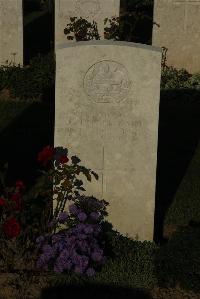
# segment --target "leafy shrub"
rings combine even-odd
[[[188,88],[189,86],[189,80],[191,77],[191,75],[184,69],[178,70],[172,67],[166,67],[162,70],[161,85],[161,89],[171,89]]]
[[[49,54],[45,56],[39,55],[31,61],[29,66],[23,67],[18,66],[14,65],[7,65],[1,66],[0,71],[0,90],[9,89],[12,97],[22,99],[32,99],[37,98],[42,99],[46,98],[46,94],[48,95],[55,94],[53,93],[55,82],[55,62],[54,55],[51,51]]]
[[[200,90],[200,73],[196,73],[194,74],[190,77],[188,81],[188,86],[191,88],[192,87],[197,89]]]
[[[71,21],[64,30],[64,34],[68,36],[67,37],[68,40],[73,40],[75,36],[76,41],[83,41],[92,40],[94,39],[99,40],[100,38],[97,28],[97,23],[93,21],[92,23],[91,23],[84,19],[80,17],[80,18],[75,17],[71,17],[70,20]],[[73,35],[68,35],[68,34],[72,32],[73,32]]]
[[[191,227],[183,228],[179,231],[174,234],[167,244],[161,247],[156,257],[156,263],[158,279],[160,286],[169,287],[174,287],[177,283],[184,289],[188,289],[199,292],[200,288],[200,257],[199,253],[200,243],[200,226],[197,225],[196,227]]]
[[[174,89],[172,90],[179,89],[183,89],[187,94],[187,89],[196,90],[200,89],[200,73],[192,74],[191,74],[184,69],[177,70],[177,69],[171,66],[167,66],[167,53],[168,49],[164,47],[162,47],[162,61],[161,66],[162,64],[161,83],[161,89],[163,90],[167,90]]]

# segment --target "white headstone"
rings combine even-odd
[[[99,181],[94,180],[90,183],[82,176],[87,195],[92,195],[99,199],[103,198],[110,203],[108,220],[112,222],[115,228],[122,233],[143,240],[152,240],[153,236],[156,174],[157,146],[159,107],[161,64],[161,49],[149,46],[127,42],[95,41],[87,41],[69,44],[62,48],[58,49],[56,53],[56,86],[55,121],[55,146],[63,146],[68,148],[69,156],[76,155],[81,159],[81,163],[86,167],[90,168],[99,174]]]
[[[56,0],[55,3],[55,48],[57,48],[59,44],[63,44],[67,41],[67,37],[64,33],[64,29],[69,22],[70,24],[70,17],[78,17],[78,18],[82,17],[90,22],[94,21],[97,23],[99,35],[100,35],[101,39],[104,39],[104,19],[109,18],[115,17],[119,17],[120,5],[120,0]],[[107,26],[110,24],[108,23],[105,25]]]
[[[152,45],[161,47],[165,47],[168,49],[167,54],[167,65],[172,66],[179,69],[184,68],[193,73],[200,71],[200,4],[200,0],[154,0],[154,20],[158,25],[154,24],[153,32]]]
[[[8,63],[12,63],[19,64],[23,65],[23,17],[22,0],[0,0],[0,65]]]

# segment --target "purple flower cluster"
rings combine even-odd
[[[69,216],[67,212],[61,212],[58,217],[58,221],[59,223],[63,223],[67,220]]]
[[[92,196],[88,197],[81,195],[83,196],[79,196],[75,203],[70,206],[69,209],[71,216],[76,217],[77,217],[80,222],[84,222],[87,220],[88,223],[94,223],[98,222],[99,223],[103,220],[104,216],[107,216],[106,207],[109,204],[104,200],[99,200]]]
[[[101,226],[97,224],[85,224],[81,223],[68,230],[54,234],[52,236],[51,241],[51,245],[43,243],[45,239],[41,238],[38,238],[41,243],[41,249],[42,253],[39,258],[37,262],[37,267],[46,269],[48,265],[53,265],[54,272],[62,272],[66,270],[71,270],[77,273],[81,274],[85,273],[85,274],[90,276],[94,274],[96,266],[101,265],[105,262],[106,258],[105,258],[103,250],[100,245],[97,238],[101,231]]]
[[[62,229],[57,233],[53,233],[48,241],[42,236],[37,239],[37,242],[41,251],[41,254],[37,262],[37,267],[45,269],[51,268],[56,272],[60,273],[64,271],[72,271],[79,274],[85,274],[88,276],[94,276],[96,268],[105,263],[106,259],[103,249],[102,236],[102,221],[105,214],[106,216],[105,206],[108,204],[104,201],[100,201],[93,197],[88,197],[80,196],[69,208],[69,213],[63,212],[58,215],[57,222],[59,223],[66,224],[66,229]]]

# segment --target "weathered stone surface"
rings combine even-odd
[[[167,65],[173,66],[179,69],[184,68],[192,73],[200,71],[200,0],[154,0],[154,21],[160,26],[158,27],[155,23],[154,25],[152,43],[152,45],[157,46],[164,47],[168,48],[167,55]]]
[[[22,6],[22,0],[0,0],[0,64],[6,64],[6,60],[9,63],[23,64],[23,21],[22,17],[23,13]]]
[[[120,5],[120,0],[62,0],[56,0],[55,3],[55,49],[60,44],[68,42],[67,37],[64,33],[64,29],[69,22],[70,24],[70,17],[76,17],[80,18],[81,17],[88,20],[90,22],[94,21],[97,22],[98,30],[101,39],[104,39],[104,19],[106,18],[119,17]],[[109,22],[105,25],[108,26]]]
[[[55,124],[55,146],[66,146],[69,150],[69,156],[76,155],[80,158],[83,165],[99,173],[99,181],[94,180],[90,183],[82,176],[87,195],[93,195],[98,198],[103,198],[110,203],[108,219],[113,223],[115,229],[132,237],[137,237],[141,240],[152,240],[153,236],[155,192],[156,174],[157,142],[161,64],[161,50],[157,48],[128,42],[94,41],[89,42],[81,42],[68,44],[63,48],[58,49],[56,53],[56,91]]]

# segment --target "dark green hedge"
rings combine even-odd
[[[55,60],[54,53],[50,52],[48,55],[44,56],[39,55],[32,60],[29,66],[24,67],[16,66],[2,66],[0,69],[0,91],[3,89],[9,89],[12,97],[17,98],[22,100],[33,99],[38,99],[51,101],[54,99],[55,77]]]

